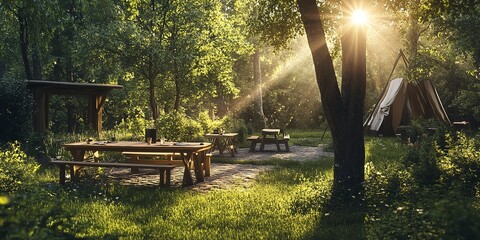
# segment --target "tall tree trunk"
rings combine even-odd
[[[363,120],[364,106],[366,87],[366,30],[364,26],[348,24],[344,24],[342,39],[342,95],[347,114],[347,120],[346,125],[342,134],[344,138],[341,142],[346,144],[345,148],[335,153],[341,156],[336,163],[334,175],[336,182],[343,182],[348,181],[347,186],[362,183],[364,180],[364,172],[365,156],[364,141]]]
[[[419,4],[419,0],[414,0],[410,2],[411,6],[411,11],[409,11],[408,22],[407,37],[406,35],[407,41],[407,50],[410,56],[409,66],[407,66],[407,73],[409,81],[415,80],[419,77],[417,73],[418,69],[418,45],[420,34],[420,26],[418,12]]]
[[[335,184],[345,189],[358,186],[364,181],[364,146],[362,120],[363,122],[363,105],[365,93],[365,52],[364,41],[356,42],[355,33],[360,33],[347,28],[342,39],[342,75],[342,94],[338,86],[332,59],[326,43],[325,33],[319,11],[315,0],[297,0],[302,21],[305,29],[315,68],[317,83],[320,90],[322,103],[332,136],[334,148],[334,176]],[[364,39],[364,36],[358,38]]]
[[[41,80],[42,78],[42,65],[39,51],[37,47],[34,47],[32,51],[32,73],[33,79],[37,80]]]
[[[3,79],[6,71],[6,61],[5,63],[4,59],[0,59],[0,79]]]
[[[29,46],[28,39],[28,34],[27,21],[25,17],[23,15],[23,10],[19,9],[18,17],[19,25],[19,36],[21,53],[24,66],[25,74],[27,79],[33,79],[33,77],[28,56],[28,50]]]
[[[159,117],[157,105],[155,97],[155,93],[154,82],[155,78],[149,78],[149,103],[152,113],[152,117],[154,121],[157,121],[158,117]]]
[[[76,119],[75,118],[75,110],[74,112],[75,107],[73,102],[74,102],[73,98],[68,98],[66,103],[67,113],[67,131],[72,134],[75,130]],[[72,63],[71,56],[69,53],[66,57],[65,55],[66,60],[65,67],[65,81],[68,82],[74,82],[73,75],[73,68]]]
[[[181,94],[180,79],[177,77],[176,76],[174,81],[175,83],[175,94],[174,109],[175,111],[179,111],[180,108]]]
[[[217,115],[220,118],[222,118],[228,114],[229,110],[226,98],[223,93],[219,93],[217,99],[216,97]],[[217,87],[219,87],[218,85]]]
[[[256,49],[252,57],[253,67],[254,71],[254,82],[255,86],[254,103],[255,114],[257,117],[259,121],[259,127],[261,128],[265,128],[266,126],[266,122],[265,115],[263,109],[263,89],[262,91],[263,83],[261,71],[260,53],[260,49]]]

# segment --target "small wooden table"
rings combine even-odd
[[[172,152],[180,154],[185,167],[183,181],[183,185],[186,186],[193,185],[193,179],[190,170],[190,161],[193,161],[194,165],[194,170],[197,182],[204,182],[204,174],[202,164],[206,162],[206,154],[210,151],[211,143],[186,142],[180,143],[168,142],[164,144],[156,143],[148,144],[144,142],[119,141],[117,142],[91,142],[93,143],[81,142],[64,144],[63,147],[72,154],[74,161],[84,161],[86,151],[103,151],[126,152]],[[76,170],[73,166],[72,172],[76,175]]]
[[[280,133],[280,129],[262,129],[262,139],[260,147],[260,151],[264,151],[264,146],[270,142],[272,141],[267,140],[270,138],[274,140],[273,142],[276,144],[277,150],[278,151],[280,151],[280,147],[279,145],[278,138]]]
[[[216,149],[218,149],[221,156],[221,153],[222,155],[224,150],[228,150],[230,153],[233,158],[236,152],[237,154],[237,148],[235,142],[236,142],[236,138],[238,135],[238,133],[217,133],[219,134],[214,133],[210,133],[205,135],[205,136],[212,144],[212,151]]]

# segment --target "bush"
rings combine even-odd
[[[177,112],[173,112],[166,114],[162,115],[158,120],[156,125],[158,137],[162,136],[171,141],[197,141],[202,140],[205,133],[205,131],[202,127],[201,123],[189,117],[185,113]]]
[[[430,185],[438,182],[441,174],[438,163],[438,158],[437,153],[435,149],[435,142],[430,138],[426,138],[409,147],[406,156],[402,158],[402,162],[407,169],[416,180],[421,184],[425,184]]]
[[[436,203],[435,204],[436,207],[432,213],[433,218],[437,220],[439,224],[443,225],[444,230],[445,228],[443,239],[480,239],[480,211],[476,208],[472,206],[470,202],[462,200],[455,201],[447,200],[443,200]]]
[[[12,142],[13,141],[18,140],[23,142],[31,131],[32,121],[32,112],[33,100],[30,93],[28,92],[24,81],[22,80],[0,79],[0,122],[4,124],[0,124],[0,143]]]
[[[454,184],[464,190],[464,193],[470,196],[474,196],[479,186],[480,179],[478,177],[480,174],[480,153],[478,145],[479,139],[473,137],[469,137],[464,133],[457,133],[457,136],[447,135],[446,139],[446,148],[438,150],[440,155],[439,160],[440,164],[439,164],[444,174],[442,176],[442,181],[447,184]]]
[[[35,162],[35,160],[31,158],[28,158],[26,154],[20,149],[20,144],[17,142],[9,145],[9,147],[0,151],[0,191],[6,193],[11,193],[19,190],[25,187],[29,184],[34,183],[36,179],[35,174],[39,168],[39,164]]]

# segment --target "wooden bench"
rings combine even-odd
[[[175,159],[173,158],[181,156],[179,153],[152,152],[151,152],[122,152],[123,156],[127,157],[127,162],[131,163],[148,164],[160,164],[180,166],[184,166],[183,160]],[[202,163],[206,178],[210,176],[210,171],[211,159],[212,153],[207,153],[205,163]],[[194,169],[193,161],[190,161],[188,166],[190,169]],[[132,168],[132,172],[138,171],[137,168]],[[165,157],[166,159],[159,160],[160,157]]]
[[[267,138],[263,139],[262,137],[258,136],[251,136],[246,139],[251,142],[250,149],[249,151],[251,152],[255,152],[256,148],[256,146],[259,142],[261,145],[262,141],[267,144],[276,144],[277,140],[279,144],[284,144],[285,146],[286,151],[288,152],[290,151],[288,143],[290,138],[288,134],[286,134],[281,138],[276,140],[271,138]]]
[[[121,168],[141,168],[158,169],[160,173],[160,186],[162,187],[167,186],[165,187],[170,187],[171,171],[177,166],[173,165],[164,165],[150,164],[128,163],[124,163],[102,162],[91,162],[71,161],[52,160],[50,163],[58,165],[60,169],[60,176],[59,183],[63,185],[65,182],[65,173],[67,165],[71,166],[70,170],[72,182],[75,177],[73,166],[81,166],[98,167]]]

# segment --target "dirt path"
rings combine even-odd
[[[245,164],[230,164],[212,163],[211,168],[211,176],[206,178],[204,182],[195,184],[189,188],[195,191],[204,192],[219,189],[226,189],[240,186],[247,187],[255,180],[259,173],[273,168],[273,166],[264,166]],[[272,150],[267,152],[258,152],[250,153],[247,148],[240,148],[234,158],[241,160],[263,161],[273,158],[296,161],[315,160],[325,156],[332,156],[333,154],[328,152],[324,152],[321,147],[313,147],[291,146],[289,152],[277,152],[272,148],[266,148],[266,150]],[[137,174],[131,174],[129,169],[113,169],[108,171],[109,176],[118,180],[123,184],[130,185],[159,185],[159,180],[158,173],[153,170],[143,170]],[[183,176],[183,168],[177,167],[172,173],[172,187],[181,187]],[[218,152],[213,152],[213,158],[218,157]],[[223,156],[229,156],[225,154]]]

